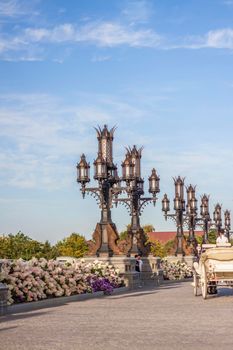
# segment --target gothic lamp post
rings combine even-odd
[[[217,229],[217,230],[218,235],[220,231],[222,226],[222,216],[221,209],[222,209],[220,204],[218,202],[215,207],[214,214],[213,212],[213,217],[216,229]]]
[[[84,199],[86,193],[89,193],[96,198],[101,210],[101,220],[96,226],[93,236],[95,242],[89,246],[89,255],[102,255],[111,256],[114,254],[120,254],[119,248],[117,247],[116,242],[119,237],[115,225],[112,221],[111,217],[112,195],[112,190],[119,180],[117,173],[117,168],[113,161],[113,142],[115,127],[113,127],[110,131],[105,124],[103,130],[99,127],[95,128],[97,132],[98,146],[98,155],[94,163],[94,179],[99,182],[97,187],[87,187],[87,184],[90,180],[90,173],[89,175],[90,166],[87,162],[84,153],[81,157],[80,161],[77,165],[77,182],[81,184],[81,191]]]
[[[195,230],[197,222],[203,218],[197,218],[197,201],[195,191],[195,186],[190,185],[186,187],[187,197],[187,204],[185,207],[184,192],[184,178],[179,177],[174,179],[175,189],[174,206],[175,214],[167,214],[170,210],[170,201],[165,193],[162,203],[162,210],[164,213],[166,221],[168,217],[174,220],[176,224],[177,228],[177,236],[176,234],[177,242],[177,248],[175,254],[176,255],[182,254],[184,257],[185,253],[183,247],[183,242],[184,238],[183,227],[185,223],[188,227],[189,232],[188,243],[192,248],[193,255],[196,253],[196,245]]]
[[[230,235],[231,225],[230,212],[231,211],[227,210],[224,212],[225,224],[225,229],[226,235],[228,239],[229,241],[230,239]]]
[[[213,215],[214,221],[213,225],[216,227],[218,235],[222,227],[222,208],[220,204],[218,202],[215,207]],[[224,229],[226,233],[228,240],[230,239],[230,235],[231,223],[230,212],[229,210],[225,210],[224,215]]]
[[[150,245],[145,246],[146,240],[146,236],[140,224],[140,217],[145,206],[151,201],[155,206],[157,198],[156,195],[160,192],[159,185],[160,179],[155,170],[153,168],[151,175],[148,179],[149,183],[149,192],[153,196],[149,197],[143,197],[144,193],[144,180],[141,176],[141,160],[142,148],[137,149],[135,144],[132,149],[128,147],[125,159],[122,164],[122,176],[121,180],[125,182],[125,186],[116,188],[116,193],[122,192],[127,194],[127,197],[123,198],[119,198],[116,196],[114,200],[116,207],[119,202],[128,208],[131,218],[131,223],[130,228],[128,231],[128,243],[126,247],[125,253],[129,256],[132,252],[141,254],[143,256],[148,256],[150,249]]]
[[[168,217],[174,220],[176,224],[177,228],[177,248],[175,254],[176,255],[185,255],[185,253],[183,249],[183,240],[184,236],[183,232],[184,216],[185,209],[184,190],[184,179],[179,176],[177,178],[173,178],[175,186],[174,208],[175,212],[174,214],[167,214],[170,210],[170,202],[167,196],[167,194],[165,194],[163,199],[162,202],[162,210],[164,213],[166,221]]]
[[[201,216],[202,217],[197,220],[202,222],[203,234],[203,243],[208,243],[208,235],[210,223],[211,222],[209,210],[209,195],[208,197],[205,193],[201,198],[200,212]]]
[[[191,184],[187,189],[187,197],[186,214],[188,223],[189,233],[188,243],[192,245],[194,248],[195,250],[196,243],[195,236],[195,232],[197,213],[197,200],[195,196],[195,186],[194,188]]]

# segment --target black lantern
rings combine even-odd
[[[182,208],[182,204],[179,196],[177,194],[174,199],[174,210],[181,210]]]
[[[149,182],[149,193],[155,194],[160,192],[159,185],[160,178],[159,177],[157,174],[155,169],[153,167],[152,172],[152,173],[150,177],[148,178]]]
[[[167,196],[167,194],[165,194],[163,199],[162,202],[162,211],[166,212],[164,213],[166,214],[169,210],[170,212],[170,201]]]
[[[205,193],[201,198],[200,212],[202,217],[209,216],[209,195],[208,197]]]
[[[98,157],[97,158],[94,162],[94,166],[95,172],[94,179],[98,179],[99,180],[107,178],[108,174],[107,173],[107,165],[101,154],[102,153],[98,153]]]
[[[218,203],[215,207],[214,214],[213,212],[214,221],[217,223],[215,224],[220,224],[222,222],[221,217],[221,205],[219,204]]]
[[[88,162],[87,164],[86,158],[84,154],[82,154],[80,161],[77,165],[77,182],[84,184],[90,181],[89,172],[90,166]]]
[[[194,197],[193,197],[190,202],[190,204],[192,211],[196,212],[197,210],[197,199]]]
[[[124,161],[123,163],[122,161],[122,180],[124,181],[131,180],[133,177],[133,171],[134,165],[132,161],[131,156],[128,152]]]
[[[129,155],[130,153],[131,159],[131,160],[134,166],[133,171],[133,173],[134,177],[140,179],[141,177],[141,160],[143,147],[142,147],[138,149],[137,148],[135,144],[132,149],[129,146],[128,151]]]
[[[188,188],[187,186],[187,200],[188,204],[194,197],[195,199],[195,187],[194,187],[190,184]]]
[[[183,199],[184,195],[184,178],[182,179],[179,175],[178,178],[174,178],[175,188],[175,195],[179,197],[181,199]]]

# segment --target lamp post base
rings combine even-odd
[[[115,255],[122,255],[124,254],[117,245],[116,241],[120,238],[119,237],[115,224],[111,223],[105,224],[101,223],[97,223],[95,230],[93,234],[93,240],[88,241],[89,250],[87,254],[89,256],[95,256],[99,257],[100,256],[111,257]]]

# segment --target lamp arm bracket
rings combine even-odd
[[[102,199],[101,195],[100,190],[99,188],[85,188],[85,192],[89,195],[90,195],[94,198],[96,199],[98,205],[100,206],[101,202],[101,197]]]
[[[131,208],[130,201],[131,203],[130,199],[126,198],[113,198],[113,203],[118,204],[118,203],[125,206],[129,214],[131,215]]]

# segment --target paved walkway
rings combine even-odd
[[[73,302],[62,306],[47,308],[29,312],[5,316],[1,318],[0,329],[0,349],[9,350],[87,350],[138,349],[142,350],[185,349],[229,349],[233,350],[233,289],[221,289],[219,295],[211,297],[205,301],[200,296],[194,298],[192,288],[189,282],[161,286],[156,289],[139,289],[135,292],[107,297],[103,297],[77,302]]]

